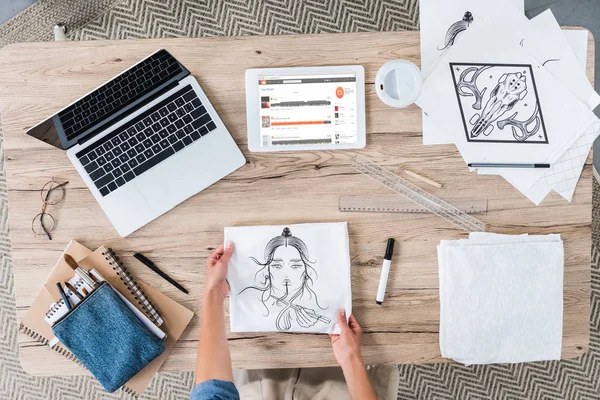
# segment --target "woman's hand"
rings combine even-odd
[[[196,384],[214,379],[233,382],[232,367],[226,331],[225,321],[224,300],[229,293],[229,287],[227,279],[228,264],[233,252],[233,243],[228,243],[225,249],[222,244],[207,259],[207,269],[202,304],[202,313],[199,344],[196,365]]]
[[[234,249],[233,244],[229,241],[225,248],[222,243],[207,259],[207,270],[204,291],[204,295],[209,296],[214,295],[223,300],[229,295],[229,285],[227,281],[228,264]]]
[[[362,365],[362,360],[360,350],[360,344],[362,332],[362,329],[355,317],[351,315],[347,323],[346,318],[345,311],[341,308],[338,312],[338,323],[341,329],[340,334],[330,334],[333,351],[337,361],[343,368],[352,362],[359,361]]]
[[[366,369],[363,363],[360,351],[360,345],[362,329],[354,316],[350,316],[348,323],[346,321],[344,309],[338,311],[338,321],[341,331],[340,335],[330,335],[333,349],[336,358],[342,369],[349,391],[351,400],[376,400],[377,398],[372,386],[369,380]]]

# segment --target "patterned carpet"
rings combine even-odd
[[[51,40],[51,27],[57,22],[65,22],[69,28],[68,38],[75,40],[165,37],[190,37],[220,35],[274,34],[404,30],[418,28],[418,0],[303,0],[252,0],[246,1],[222,0],[41,0],[33,6],[0,27],[0,45],[21,41]],[[567,361],[509,365],[465,367],[452,364],[418,365],[401,365],[398,399],[600,399],[600,285],[599,254],[596,249],[600,235],[600,207],[600,186],[594,182],[594,208],[592,286],[592,304],[590,350],[580,358]],[[18,349],[7,205],[7,191],[3,166],[0,185],[0,399],[113,399],[130,398],[122,393],[106,394],[94,379],[85,377],[51,378],[30,377],[24,373],[18,361]],[[143,399],[187,399],[193,384],[193,373],[160,373],[144,394]]]

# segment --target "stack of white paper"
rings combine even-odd
[[[560,359],[562,340],[563,303],[563,278],[564,258],[563,245],[560,235],[533,236],[523,235],[515,236],[484,233],[472,233],[469,239],[442,241],[438,247],[440,290],[440,348],[442,356],[466,364],[510,363]]]
[[[600,124],[592,111],[600,102],[600,97],[594,90],[585,73],[588,31],[562,31],[550,10],[529,21],[523,14],[523,0],[512,0],[508,3],[486,1],[462,0],[449,2],[444,0],[421,0],[421,45],[424,86],[417,103],[423,110],[423,144],[455,143],[466,163],[525,163],[551,164],[551,169],[479,169],[479,174],[499,174],[538,205],[550,191],[554,190],[570,201],[593,142],[600,132]]]

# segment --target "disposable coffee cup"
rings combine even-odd
[[[391,60],[382,66],[379,70],[376,76],[376,91],[378,96],[382,102],[391,107],[400,108],[406,107],[414,103],[420,94],[422,86],[422,79],[420,70],[414,63],[404,60]]]

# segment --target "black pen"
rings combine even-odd
[[[161,270],[150,260],[140,253],[134,253],[134,257],[145,265],[160,276],[178,289],[186,294],[190,294],[187,290]]]
[[[517,163],[513,164],[495,163],[469,163],[467,167],[476,168],[551,168],[550,164],[543,164],[537,163],[533,164]]]
[[[72,310],[72,306],[67,296],[66,295],[60,282],[57,282],[56,285],[63,300],[68,310]]]

